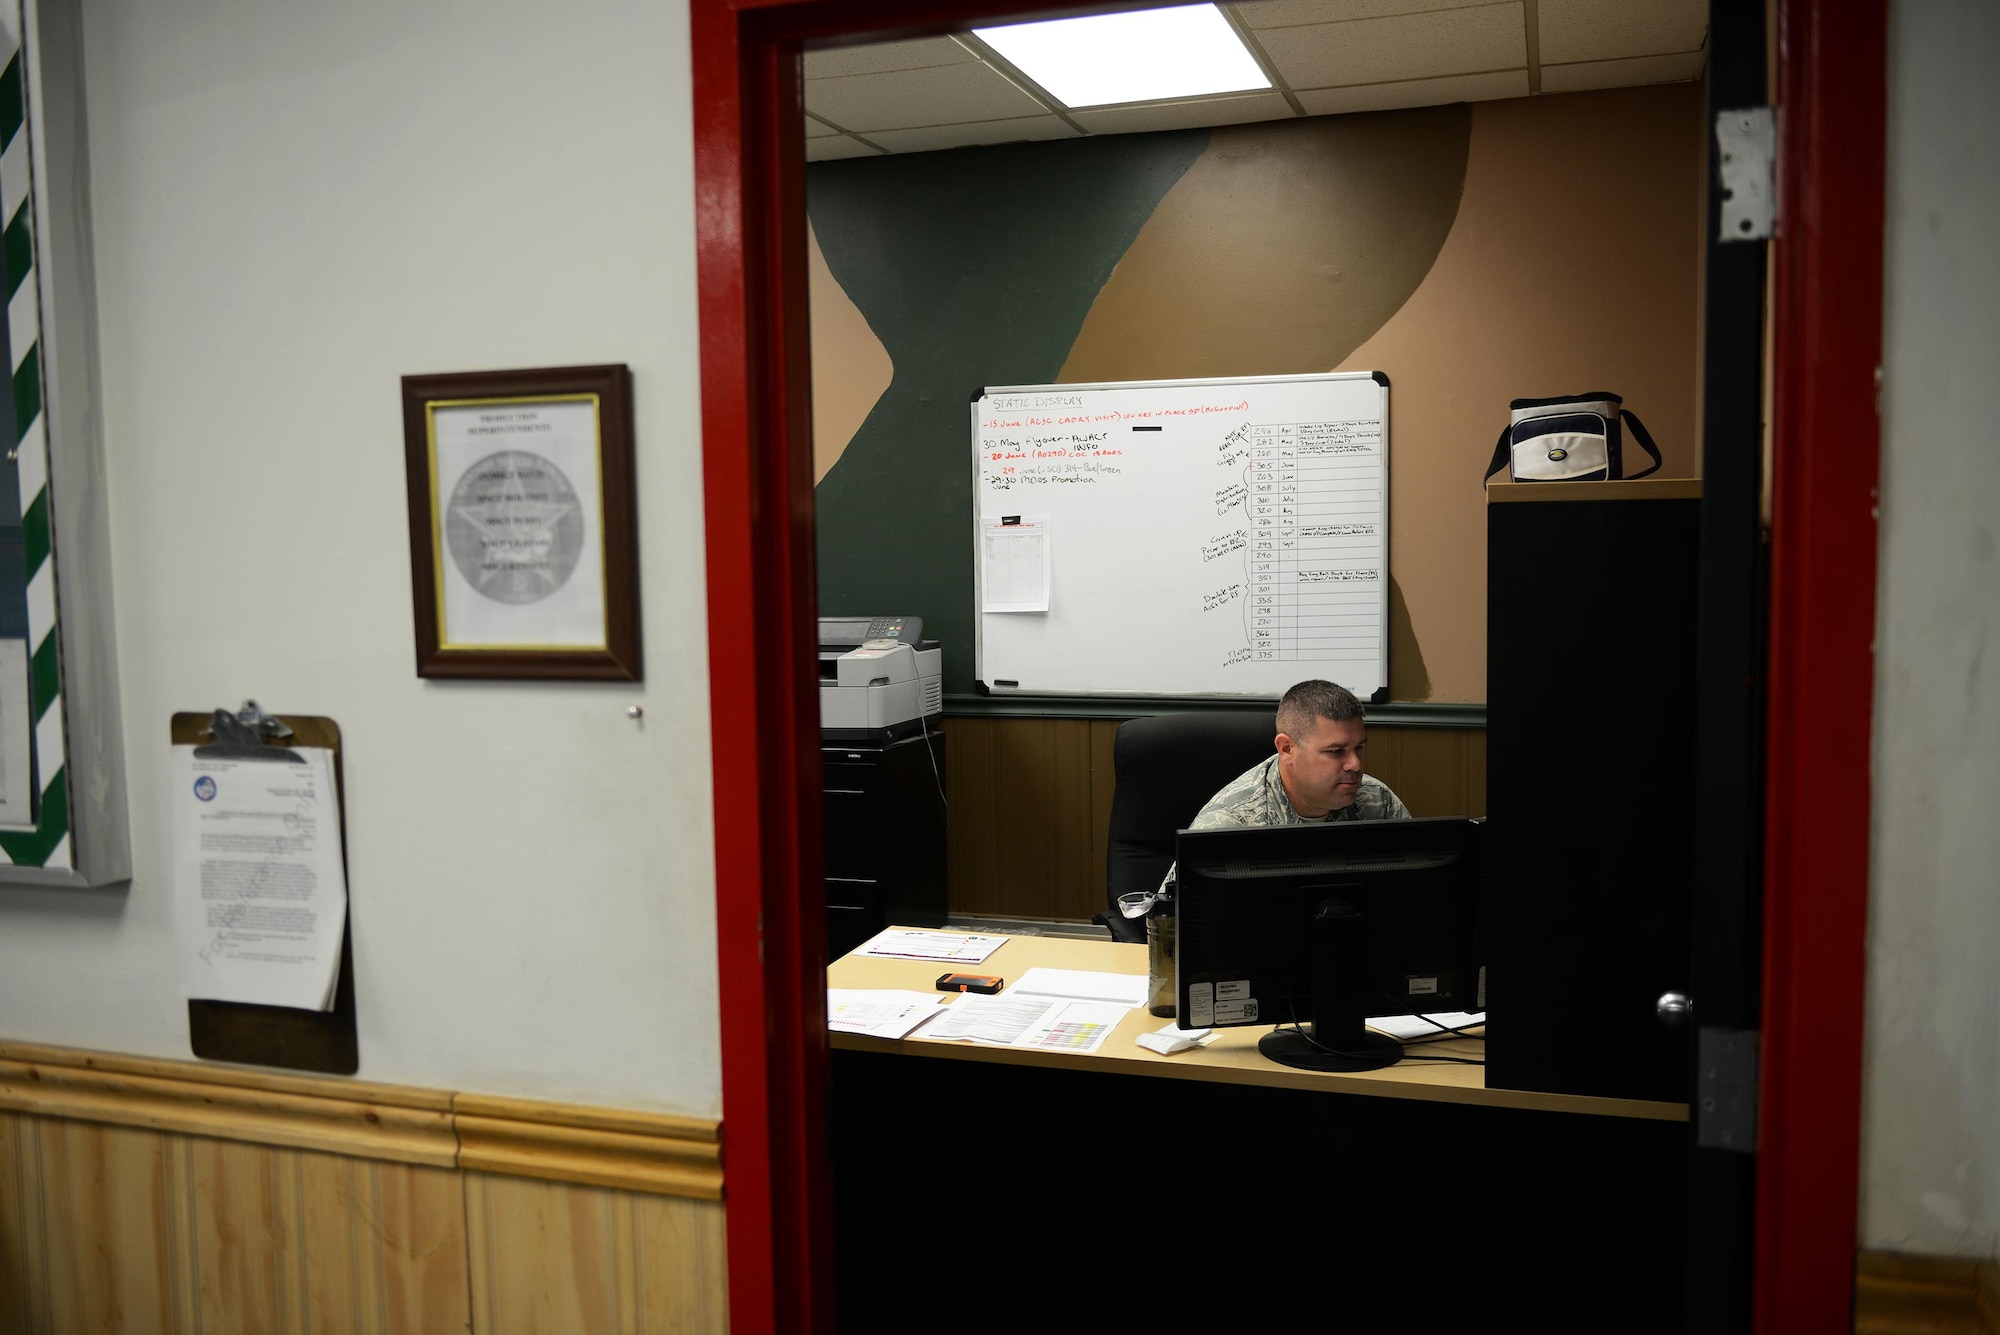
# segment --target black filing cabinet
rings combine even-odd
[[[1646,481],[1494,487],[1488,503],[1488,824],[1482,852],[1481,910],[1491,1007],[1486,1076],[1491,1087],[1674,1101],[1689,1097],[1691,1036],[1655,1015],[1661,994],[1688,990],[1693,811],[1704,798],[1694,710],[1699,481]]]
[[[942,777],[945,772],[945,738],[935,732],[884,743],[822,744],[828,959],[843,955],[888,925],[942,927],[947,915],[945,806]]]

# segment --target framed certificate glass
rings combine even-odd
[[[418,676],[443,677],[639,680],[641,671],[632,480],[629,371],[621,365],[403,377],[402,381]]]

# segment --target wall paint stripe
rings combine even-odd
[[[15,218],[25,203],[28,195],[27,136],[20,132],[18,122],[4,150],[0,150],[0,215],[10,219]],[[18,80],[12,80],[11,85],[18,97],[19,85]],[[4,101],[5,93],[0,91],[0,102]],[[15,68],[10,64],[10,72]]]
[[[9,345],[13,350],[17,368],[26,355],[34,352],[38,342],[39,326],[36,294],[37,290],[31,263],[28,270],[17,277],[10,268],[7,285],[12,289],[8,305]]]
[[[11,298],[20,284],[15,275],[26,276],[32,264],[32,238],[28,212],[25,203],[12,214],[4,235],[7,281],[7,295]]]

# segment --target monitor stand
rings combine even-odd
[[[1306,1028],[1277,1029],[1258,1040],[1259,1053],[1271,1060],[1294,1068],[1325,1072],[1350,1073],[1381,1069],[1399,1062],[1405,1054],[1401,1042],[1366,1030],[1365,971],[1367,928],[1366,917],[1345,901],[1330,898],[1317,907],[1310,928],[1312,1019]]]

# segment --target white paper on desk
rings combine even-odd
[[[1146,1004],[1149,980],[1143,975],[1038,967],[1029,968],[1006,992],[1014,994],[1114,1003],[1127,1008]]]
[[[174,854],[173,897],[181,990],[184,997],[265,1004],[326,1012],[333,1006],[347,901],[340,835],[341,824],[330,749],[291,747],[303,762],[201,758],[193,745],[173,746],[171,817]]]
[[[939,1011],[946,1004],[943,995],[900,990],[830,989],[828,993],[828,1029],[890,1039],[900,1039]]]
[[[888,929],[870,940],[857,953],[870,956],[935,960],[958,963],[981,963],[1006,941],[1004,936],[960,933],[946,933],[908,929]]]
[[[1139,1046],[1162,1055],[1167,1055],[1212,1043],[1216,1036],[1212,1029],[1181,1030],[1176,1024],[1171,1023],[1155,1031],[1138,1035],[1136,1041]]]
[[[1485,1013],[1450,1012],[1434,1014],[1427,1018],[1410,1015],[1374,1017],[1365,1020],[1366,1026],[1401,1041],[1432,1036],[1447,1037],[1439,1026],[1446,1028],[1458,1028],[1485,1023]],[[1449,1037],[1477,1037],[1457,1035]]]
[[[1082,1001],[1059,1002],[1013,1045],[1044,1050],[1055,1050],[1081,1054],[1095,1052],[1133,1008],[1122,1005]]]
[[[1050,526],[1048,516],[1011,516],[985,520],[980,525],[980,567],[981,611],[985,613],[1046,612],[1050,609],[1051,566],[1050,555]]]
[[[963,1039],[991,1044],[1086,1053],[1095,1051],[1131,1008],[1114,1004],[1017,995],[1011,990],[998,996],[962,994],[941,1015],[923,1028],[922,1038]]]

